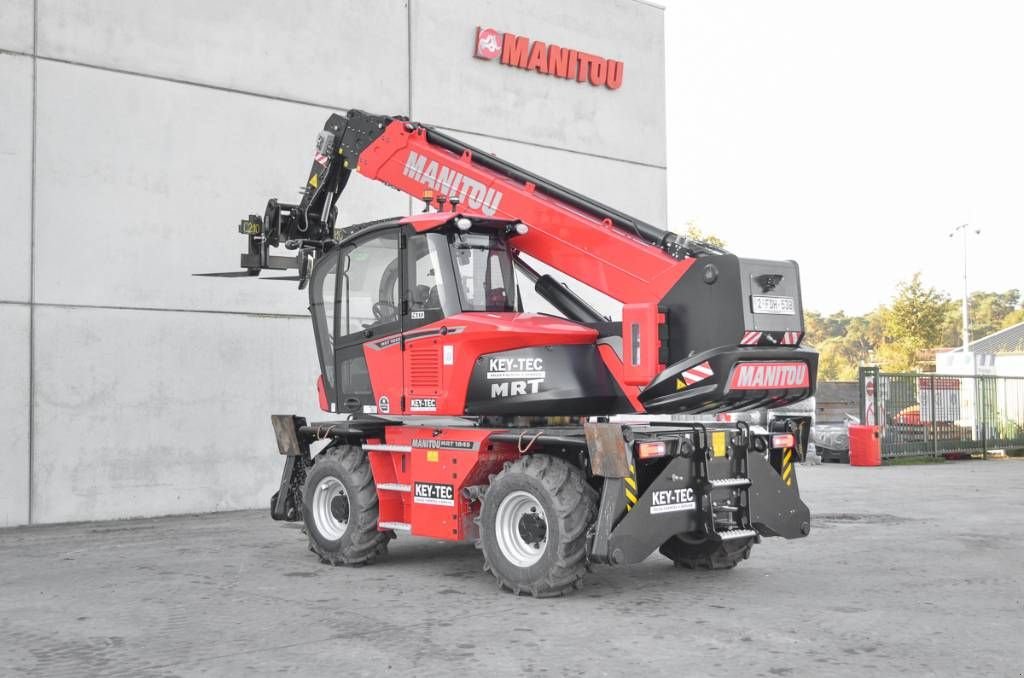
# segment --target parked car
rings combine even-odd
[[[860,424],[860,419],[847,413],[845,413],[846,421],[839,423],[815,423],[811,433],[811,440],[815,447],[818,455],[823,462],[849,463],[849,439],[848,428],[849,424]]]

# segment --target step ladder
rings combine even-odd
[[[698,505],[699,519],[703,530],[710,538],[725,541],[754,538],[760,542],[759,534],[752,527],[750,519],[749,492],[751,481],[748,476],[747,457],[751,441],[750,428],[742,427],[731,433],[729,451],[730,477],[714,479],[709,478],[709,456],[711,452],[708,445],[702,445],[695,455],[695,479],[699,497]],[[723,513],[728,514],[734,527],[719,531],[716,525],[717,519]],[[736,501],[731,504],[717,503],[734,494]]]

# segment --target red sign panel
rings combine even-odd
[[[501,54],[502,40],[503,35],[494,29],[488,28],[478,27],[477,32],[477,44],[474,56],[481,59],[490,60],[496,58]]]
[[[734,368],[730,380],[729,388],[733,390],[763,390],[809,388],[810,383],[808,366],[802,362],[774,362],[758,363],[749,362],[737,364]]]
[[[624,63],[620,61],[581,51],[539,41],[532,41],[529,37],[499,32],[493,28],[477,27],[474,57],[491,61],[500,56],[501,64],[582,83],[587,82],[593,86],[617,89],[622,86]]]

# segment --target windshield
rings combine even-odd
[[[517,310],[516,290],[511,259],[503,241],[494,235],[475,233],[469,234],[457,233],[450,236],[455,273],[460,282],[458,286],[462,309],[466,311],[513,311]]]

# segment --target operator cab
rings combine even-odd
[[[410,218],[398,218],[349,227],[338,245],[319,257],[310,275],[310,301],[324,388],[324,409],[337,412],[371,411],[376,406],[363,346],[384,348],[404,340],[402,334],[462,312],[521,312],[507,237],[514,232],[514,222],[453,216],[428,230]],[[470,229],[459,228],[455,222],[470,222]],[[396,366],[395,379],[401,379],[401,365]],[[431,214],[435,223],[444,214]]]

